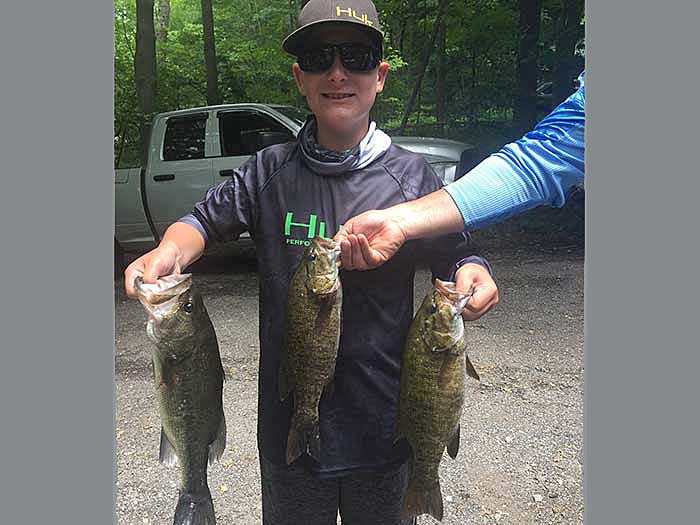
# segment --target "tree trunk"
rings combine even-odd
[[[296,0],[289,0],[289,32],[291,33],[296,28],[297,20],[298,15],[296,11]]]
[[[214,35],[214,26],[212,4],[212,0],[201,0],[202,17],[204,41],[204,52],[206,68],[206,96],[208,105],[214,105],[221,104],[222,100],[218,88],[218,77]]]
[[[537,68],[538,45],[540,25],[541,0],[519,0],[520,17],[519,22],[519,46],[516,78],[517,82],[516,99],[514,109],[514,130],[518,137],[530,130],[536,122],[537,114],[536,106]]]
[[[401,18],[399,33],[399,54],[405,57],[404,50],[409,47],[406,41],[406,35],[409,25],[413,22],[415,17],[414,15],[416,8],[416,0],[408,0],[407,3],[402,1],[403,15]]]
[[[469,98],[469,120],[472,124],[476,122],[477,100],[476,96],[477,92],[477,52],[476,46],[472,46],[471,49],[470,61],[471,65],[471,90]]]
[[[417,78],[413,90],[407,103],[398,134],[400,135],[404,133],[408,120],[416,101],[432,52],[434,48],[439,26],[441,24],[450,0],[439,0],[438,10],[433,31],[423,50],[421,61],[417,70]]]
[[[557,105],[571,94],[573,89],[572,80],[581,72],[577,70],[577,61],[574,53],[577,40],[580,30],[580,22],[582,18],[584,9],[584,0],[561,0],[561,11],[557,23],[557,28],[555,48],[555,61],[553,71],[552,101],[554,106]]]
[[[142,166],[146,162],[148,150],[148,142],[150,134],[150,128],[156,105],[157,81],[155,39],[153,10],[154,5],[153,0],[136,0],[136,47],[134,63],[135,81],[141,115],[140,132]]]
[[[158,7],[157,26],[155,34],[157,40],[163,43],[167,42],[170,12],[170,0],[158,0]]]
[[[443,19],[438,29],[438,55],[436,71],[435,94],[435,115],[438,126],[440,132],[440,136],[445,136],[445,84],[444,80],[446,65],[446,25]]]

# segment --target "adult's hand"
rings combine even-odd
[[[343,268],[347,270],[369,270],[377,267],[388,261],[406,241],[406,236],[398,221],[389,210],[372,210],[363,213],[347,221],[334,238],[341,248],[341,263]]]
[[[389,260],[407,240],[418,239],[463,231],[465,226],[461,213],[450,196],[443,188],[418,199],[399,204],[383,210],[371,210],[349,219],[333,239],[340,243],[342,267],[349,270],[367,270],[375,268]]]
[[[499,303],[499,298],[498,290],[494,280],[484,266],[476,263],[467,263],[460,267],[457,272],[455,278],[456,289],[461,292],[465,293],[472,289],[472,295],[468,301],[462,313],[462,318],[468,321],[473,321],[478,319]]]

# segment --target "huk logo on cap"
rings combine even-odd
[[[379,18],[372,0],[309,0],[302,9],[298,18],[298,28],[286,37],[282,45],[284,50],[296,56],[309,44],[308,36],[313,34],[314,29],[325,23],[348,24],[355,25],[372,38],[374,45],[381,51],[384,36],[380,28]]]
[[[344,14],[370,26],[373,26],[373,22],[369,19],[367,14],[365,13],[358,17],[355,10],[351,8],[341,8],[339,4],[336,7],[336,16],[340,17],[343,13]]]

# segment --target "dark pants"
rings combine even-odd
[[[387,472],[364,474],[354,474],[332,479],[317,479],[302,466],[296,464],[289,466],[276,466],[260,457],[261,470],[263,525],[336,525],[339,511],[343,525],[416,525],[416,519],[400,520],[404,492],[408,483],[407,468],[405,464]]]

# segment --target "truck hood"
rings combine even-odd
[[[430,162],[459,162],[463,151],[474,147],[466,143],[447,139],[429,137],[407,136],[391,136],[392,143],[393,143],[411,151],[422,154]]]

